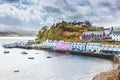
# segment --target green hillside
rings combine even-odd
[[[81,22],[69,22],[63,21],[52,25],[50,28],[46,26],[42,27],[40,31],[39,29],[38,35],[37,33],[36,43],[38,43],[42,42],[47,39],[54,40],[62,40],[71,42],[75,41],[73,42],[81,42],[80,38],[79,38],[82,33],[86,31],[102,31],[103,29],[103,27],[93,27],[91,23],[89,21]]]

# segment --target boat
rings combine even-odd
[[[4,51],[4,53],[9,53],[9,51]]]
[[[53,58],[51,56],[47,56],[47,58]]]
[[[18,70],[14,70],[14,72],[21,72]]]
[[[2,46],[2,47],[7,48],[15,48],[15,45],[11,44],[5,44],[3,45]]]
[[[20,53],[22,54],[28,54],[28,53],[24,51],[22,52]]]
[[[28,59],[34,59],[34,57],[28,57]]]
[[[120,57],[120,54],[118,54],[118,57]]]
[[[40,53],[36,53],[34,54],[38,54]]]

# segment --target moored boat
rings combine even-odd
[[[53,58],[51,56],[47,56],[47,58]]]
[[[28,57],[28,59],[34,59],[34,57]]]
[[[22,54],[28,54],[28,53],[24,51],[22,52],[20,53]]]
[[[5,48],[15,48],[15,46],[13,45],[6,44],[2,46]]]
[[[9,51],[4,51],[4,53],[9,53]]]
[[[14,70],[14,72],[21,72],[18,70]]]

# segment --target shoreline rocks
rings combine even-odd
[[[118,63],[118,67],[114,70],[112,70],[108,72],[103,72],[99,74],[98,73],[95,77],[94,76],[92,80],[119,80],[118,77],[119,75],[120,77],[119,73],[120,75],[120,58],[116,56],[115,56],[113,60],[113,64],[116,63]]]

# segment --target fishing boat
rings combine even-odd
[[[28,57],[28,59],[34,59],[34,57]]]
[[[4,53],[9,53],[9,51],[4,51]]]
[[[11,44],[5,44],[3,45],[2,46],[2,47],[7,48],[15,48],[15,45]]]
[[[20,53],[22,54],[28,54],[28,53],[24,51],[22,52]]]
[[[53,58],[51,56],[47,56],[47,58]]]
[[[18,70],[14,70],[14,72],[21,72]]]

